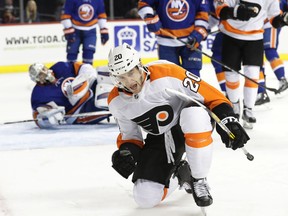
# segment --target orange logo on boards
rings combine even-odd
[[[166,8],[167,14],[170,19],[176,22],[179,22],[185,20],[189,12],[189,5],[186,0],[170,0],[167,5]]]
[[[94,8],[89,4],[84,4],[80,6],[78,10],[78,14],[80,18],[84,21],[88,21],[92,19],[94,15]]]

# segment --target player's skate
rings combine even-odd
[[[262,92],[257,95],[257,98],[255,104],[257,106],[267,103],[271,102],[270,101],[270,99],[266,91]]]
[[[192,184],[193,178],[192,180],[191,171],[188,162],[186,160],[182,160],[177,167],[175,173],[174,172],[174,177],[176,176],[178,180],[180,187],[180,189],[184,188],[187,193],[192,194]]]
[[[282,77],[279,82],[280,82],[279,85],[279,90],[278,88],[279,93],[283,92],[284,91],[287,89],[288,89],[288,83],[286,78],[284,77]]]
[[[209,192],[210,188],[209,186],[206,178],[196,179],[193,178],[193,185],[192,190],[194,199],[196,203],[199,207],[206,207],[212,204],[213,202],[212,196],[211,196]]]
[[[240,115],[240,108],[241,110],[240,105],[239,99],[238,101],[234,103],[235,102],[232,102],[234,113],[237,115],[235,116],[239,121]]]
[[[243,115],[242,114],[243,123],[243,127],[247,129],[253,129],[253,124],[256,123],[256,119],[253,115],[253,112],[251,108],[248,108],[244,106]]]

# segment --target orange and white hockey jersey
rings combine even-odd
[[[258,40],[263,39],[263,32],[264,32],[263,28],[264,22],[267,16],[271,23],[274,17],[280,14],[279,1],[273,0],[244,0],[246,1],[240,0],[215,0],[214,3],[216,10],[216,15],[219,17],[221,9],[226,6],[230,7],[234,7],[238,4],[244,4],[249,7],[253,7],[258,13],[256,17],[251,18],[247,21],[243,21],[237,20],[232,19],[222,20],[219,27],[220,31],[234,38],[242,40]]]
[[[142,90],[139,94],[132,94],[115,87],[110,93],[108,98],[109,110],[115,118],[118,124],[120,131],[117,141],[118,147],[125,142],[133,143],[139,146],[143,146],[143,140],[141,128],[148,133],[156,135],[168,132],[172,127],[178,123],[179,117],[182,110],[192,104],[191,101],[186,101],[176,96],[167,93],[166,88],[173,89],[192,97],[206,106],[211,110],[217,106],[223,103],[231,104],[227,98],[222,93],[212,86],[190,72],[177,65],[164,60],[159,60],[146,65],[149,72],[144,82]]]

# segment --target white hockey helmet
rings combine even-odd
[[[110,72],[112,76],[116,76],[124,74],[128,72],[134,68],[136,66],[141,64],[141,61],[139,53],[132,47],[126,43],[123,43],[123,44],[112,49],[110,51],[108,58],[108,67]]]
[[[29,68],[29,75],[32,81],[37,82],[45,83],[47,81],[52,82],[55,80],[55,76],[54,78],[52,70],[49,70],[44,64],[40,63],[33,63]],[[41,75],[41,77],[40,74],[45,74],[46,76]]]

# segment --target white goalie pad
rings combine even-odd
[[[95,70],[92,66],[93,65],[87,64],[82,64],[80,68],[78,76],[76,78],[80,77],[85,78],[89,83],[90,88],[91,86],[96,79],[97,74]]]
[[[105,83],[113,85],[112,84],[112,82],[110,77],[110,73],[108,69],[108,66],[100,66],[96,68],[97,74],[97,81],[98,85],[100,83]]]
[[[108,109],[108,104],[107,99],[110,92],[113,88],[114,86],[112,84],[102,83],[98,83],[96,87],[95,95],[95,99],[94,103],[96,107],[104,109]]]

